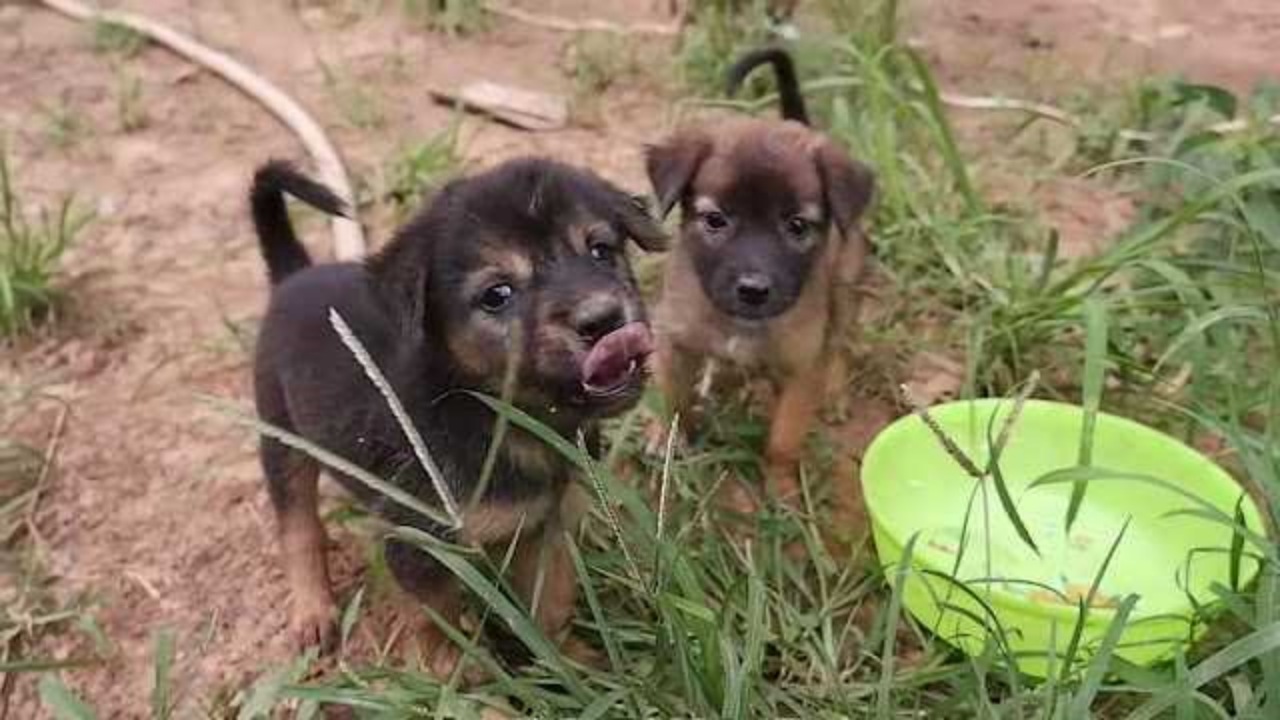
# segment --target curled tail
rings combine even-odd
[[[307,251],[295,234],[287,210],[284,195],[288,194],[330,215],[347,216],[346,204],[327,187],[305,176],[286,161],[270,161],[256,170],[250,195],[252,216],[271,284],[276,285],[295,272],[310,265],[311,261]]]
[[[771,64],[774,68],[783,119],[795,121],[806,125],[810,124],[804,100],[800,88],[793,61],[790,55],[784,48],[777,46],[768,46],[745,54],[730,67],[726,74],[727,94],[732,97],[740,88],[752,71],[760,65]]]

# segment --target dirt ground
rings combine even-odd
[[[0,3],[0,125],[31,203],[73,189],[99,216],[67,258],[71,305],[59,325],[0,358],[0,386],[34,389],[67,402],[70,412],[39,520],[45,556],[63,594],[89,593],[116,651],[106,663],[65,674],[71,686],[110,718],[143,716],[150,687],[152,633],[166,627],[179,637],[177,676],[189,708],[218,691],[236,687],[289,656],[283,578],[274,560],[272,521],[248,432],[205,408],[197,396],[212,395],[248,402],[249,361],[236,330],[250,333],[266,298],[264,277],[246,213],[245,186],[254,166],[269,156],[302,157],[296,141],[259,108],[208,75],[153,47],[126,64],[140,78],[148,124],[127,134],[119,128],[116,93],[120,72],[94,48],[90,31],[31,4]],[[425,88],[480,77],[551,91],[571,90],[559,64],[569,37],[500,20],[479,37],[453,40],[409,27],[396,12],[354,18],[341,2],[129,0],[118,4],[152,15],[235,54],[301,99],[329,128],[357,175],[369,176],[399,146],[444,128],[451,114],[430,101]],[[913,10],[912,35],[934,64],[945,87],[964,91],[1017,93],[1068,86],[1082,77],[1098,80],[1160,68],[1243,89],[1275,67],[1274,48],[1280,41],[1280,10],[1272,0],[1225,0],[1207,14],[1189,0],[973,0],[965,3],[921,0]],[[642,75],[607,93],[599,126],[533,136],[479,121],[467,123],[465,155],[480,166],[523,153],[544,153],[587,166],[640,191],[644,187],[640,149],[667,128],[670,98],[653,78]],[[658,19],[659,1],[524,0],[520,5],[566,16],[582,12],[618,20]],[[360,130],[343,120],[343,95],[325,80],[328,67],[342,84],[371,88],[386,119],[382,129]],[[1093,190],[1076,188],[1049,199],[1087,235],[1104,234],[1110,225]],[[41,401],[13,427],[28,439],[42,444],[60,405]],[[75,108],[86,131],[66,148],[50,140],[49,126],[61,108]],[[38,717],[29,677],[17,686],[10,717]],[[965,122],[968,151],[987,153],[980,121]],[[316,250],[326,246],[322,225],[310,225]],[[55,642],[48,650],[62,657],[82,649]]]

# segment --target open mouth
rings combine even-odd
[[[631,322],[600,338],[581,363],[582,387],[586,396],[593,400],[605,400],[624,395],[637,385],[637,381],[643,374],[646,360],[653,350],[653,341],[647,324],[640,322]]]

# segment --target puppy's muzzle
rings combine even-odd
[[[610,400],[626,395],[637,388],[644,375],[646,362],[653,349],[653,341],[646,322],[632,320],[625,302],[614,294],[600,293],[586,298],[570,313],[569,320],[572,328],[582,340],[587,349],[581,368],[582,388],[588,398],[599,400]]]

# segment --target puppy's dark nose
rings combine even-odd
[[[574,329],[588,343],[593,344],[606,335],[622,327],[625,323],[625,316],[622,304],[617,300],[608,296],[598,296],[586,299],[572,312],[571,321]]]
[[[762,306],[768,301],[771,289],[771,283],[768,277],[759,273],[745,273],[737,279],[736,293],[739,300],[743,305],[754,307]]]

